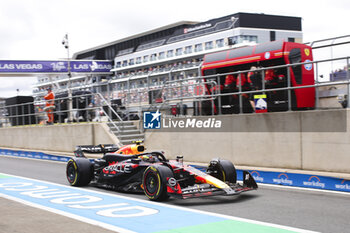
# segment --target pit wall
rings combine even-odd
[[[161,150],[166,152],[167,157],[174,158],[178,155],[183,155],[186,161],[207,163],[212,158],[218,157],[230,160],[237,165],[323,171],[350,173],[350,147],[349,110],[324,110],[320,111],[290,112],[257,114],[231,115],[215,116],[216,120],[221,120],[226,127],[226,132],[168,132],[146,131],[145,142],[147,150]],[[0,147],[48,151],[73,152],[76,145],[118,144],[118,140],[109,130],[105,123],[82,123],[78,124],[43,126],[29,126],[6,128],[0,128]]]
[[[164,150],[168,157],[174,158],[178,155],[183,155],[186,161],[201,162],[207,162],[218,157],[230,160],[237,165],[294,169],[312,170],[334,172],[350,173],[350,149],[349,110],[343,109],[339,110],[332,110],[255,114],[214,116],[216,120],[221,120],[226,132],[160,132],[156,130],[146,131],[145,140],[147,150]]]
[[[0,147],[15,148],[34,150],[54,151],[65,152],[74,152],[76,145],[86,145],[109,144],[117,144],[119,141],[116,136],[109,132],[108,126],[104,123],[81,123],[79,124],[56,125],[48,126],[25,126],[6,128],[0,128]]]

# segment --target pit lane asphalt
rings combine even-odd
[[[203,198],[183,200],[171,199],[165,203],[179,206],[237,217],[277,224],[309,230],[324,232],[350,232],[349,224],[350,208],[350,195],[332,192],[308,191],[310,190],[284,188],[277,186],[260,186],[258,190],[249,192],[236,196],[219,196]],[[0,172],[15,175],[57,183],[59,184],[68,185],[65,175],[65,163],[6,157],[0,156]],[[64,222],[76,232],[90,232],[83,230],[85,224],[74,220]],[[145,196],[141,194],[134,194],[118,193],[89,186],[87,189],[95,190],[147,200]],[[54,216],[50,224],[61,224],[61,217]],[[4,205],[10,205],[5,203],[0,198],[0,211],[4,213]],[[24,221],[23,218],[13,218],[13,224]],[[101,228],[97,231],[90,231],[93,232],[111,232]],[[53,230],[49,231],[43,228],[42,232],[62,232]],[[0,225],[5,224],[4,220],[0,218]],[[36,232],[41,233],[38,228]],[[20,231],[11,231],[14,232],[22,232]]]

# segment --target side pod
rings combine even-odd
[[[248,171],[243,171],[243,184],[248,187],[253,189],[257,189],[258,187],[258,186],[253,177]]]

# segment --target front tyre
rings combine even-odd
[[[144,190],[145,195],[151,200],[156,201],[161,201],[165,200],[169,198],[167,191],[167,186],[168,178],[174,177],[173,174],[172,170],[168,167],[159,165],[148,166],[147,168],[144,172],[142,181],[142,185]]]
[[[93,176],[93,166],[92,164],[88,159],[84,158],[73,158],[75,159],[70,159],[67,164],[66,171],[66,176],[69,183],[73,186],[85,186],[89,184]]]
[[[231,161],[218,159],[212,159],[207,169],[207,173],[224,182],[227,182],[235,184],[237,181],[237,175],[236,170],[234,166]]]

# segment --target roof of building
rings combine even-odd
[[[180,26],[185,26],[197,24],[199,22],[191,21],[180,21],[175,23],[164,26],[150,30],[140,33],[124,38],[120,39],[104,44],[100,45],[81,51],[78,52],[73,55],[73,59],[77,57],[80,53],[81,54],[88,52],[93,51],[110,46],[127,41],[147,35],[154,33],[163,31]]]
[[[93,53],[96,51],[115,46],[118,51],[130,48],[136,49],[136,47],[144,43],[148,43],[157,40],[164,39],[168,39],[171,37],[177,37],[187,33],[189,28],[190,31],[198,31],[202,29],[213,27],[223,21],[232,21],[236,20],[233,27],[235,28],[239,27],[256,28],[276,30],[291,30],[300,31],[302,30],[300,17],[273,15],[250,13],[244,13],[240,12],[237,13],[209,20],[204,22],[182,21],[157,28],[114,41],[78,52],[73,55],[73,59],[108,59],[106,58],[102,58]]]

